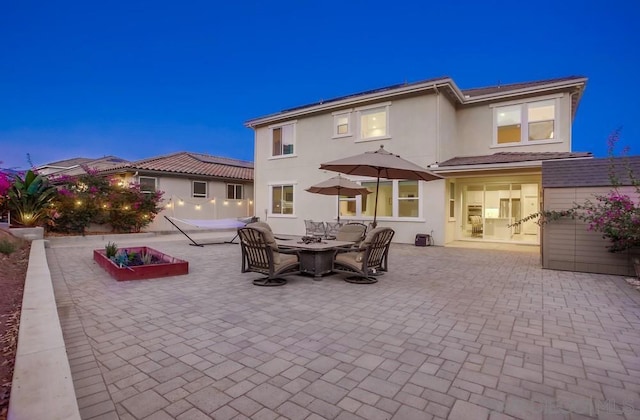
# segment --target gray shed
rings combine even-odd
[[[583,203],[586,199],[594,200],[596,195],[606,195],[612,188],[609,174],[612,169],[620,183],[619,191],[628,195],[637,202],[640,198],[628,175],[628,167],[633,171],[633,178],[640,181],[640,155],[613,159],[613,170],[611,159],[607,158],[551,161],[543,161],[542,168],[543,205],[544,210],[565,210],[577,203]],[[634,258],[640,258],[640,248],[620,253],[608,252],[607,247],[610,243],[597,232],[589,231],[584,222],[567,218],[545,224],[542,230],[542,263],[544,268],[619,275],[635,275],[632,263]]]

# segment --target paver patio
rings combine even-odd
[[[88,239],[80,244],[53,240],[47,254],[81,414],[84,419],[368,419],[483,419],[640,418],[640,293],[630,288],[621,277],[540,269],[538,249],[529,247],[513,250],[391,245],[390,270],[373,285],[346,284],[340,276],[329,276],[320,281],[292,275],[284,287],[262,288],[251,285],[256,273],[240,274],[240,247],[235,245],[188,246],[184,237],[169,235],[145,239],[129,245],[146,245],[190,262],[190,275],[142,281],[116,282],[92,260],[92,249],[102,248],[106,242]]]

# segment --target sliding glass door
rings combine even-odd
[[[460,226],[460,239],[466,239],[507,242],[539,243],[539,232],[538,225],[533,221],[526,222],[518,226],[512,226],[515,221],[539,210],[539,185],[535,183],[511,183],[488,182],[484,183],[470,183],[461,185],[462,222]]]

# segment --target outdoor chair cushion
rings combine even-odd
[[[387,229],[383,227],[378,227],[369,231],[360,245],[360,247],[364,247],[368,246],[371,241],[376,234],[382,230]]]
[[[263,222],[257,222],[252,224],[251,223],[251,227],[256,229],[263,233],[266,243],[273,251],[274,265],[278,266],[277,265],[281,263],[281,255],[278,251],[278,247],[273,233],[270,228],[261,226],[254,226],[258,223],[265,223]]]
[[[248,227],[260,228],[264,228],[272,232],[272,230],[270,226],[267,222],[257,221],[258,222],[253,222],[246,225]]]
[[[337,240],[342,241],[347,241],[351,242],[358,243],[362,240],[366,227],[362,225],[358,224],[349,224],[341,227],[335,235]]]
[[[362,270],[363,266],[362,261],[362,252],[345,252],[343,253],[338,253],[335,258],[335,261],[341,263],[341,264],[350,266],[357,270]]]
[[[274,271],[279,271],[285,267],[285,266],[294,265],[298,264],[298,255],[285,254],[278,252],[273,252],[274,262]]]

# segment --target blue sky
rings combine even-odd
[[[416,1],[214,1],[113,1],[107,2],[57,2],[5,1],[0,16],[0,157],[3,167],[28,168],[27,153],[34,165],[75,157],[99,157],[111,154],[132,160],[183,150],[253,160],[253,131],[243,126],[243,121],[303,104],[403,82],[411,82],[448,75],[463,89],[491,85],[584,74],[589,79],[573,128],[574,151],[592,151],[598,156],[606,156],[606,137],[616,128],[623,127],[620,146],[630,146],[632,154],[640,154],[640,4],[632,1],[442,2]]]

